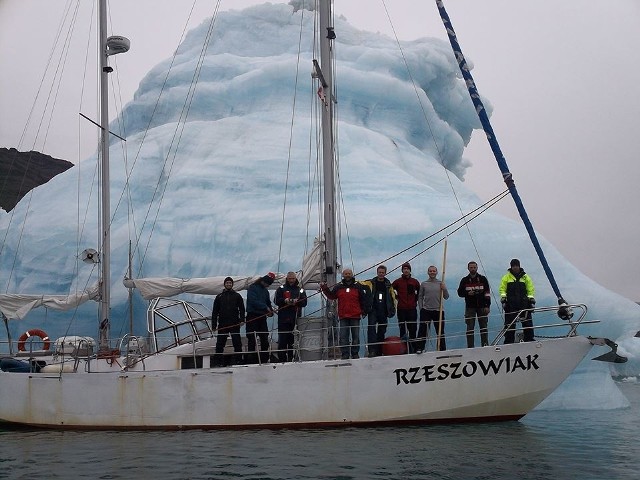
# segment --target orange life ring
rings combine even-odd
[[[47,333],[42,330],[38,329],[30,329],[24,333],[19,337],[18,344],[18,351],[25,351],[25,346],[27,339],[33,336],[36,336],[42,339],[43,343],[43,347],[42,350],[49,350],[51,342]]]

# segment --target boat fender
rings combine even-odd
[[[72,362],[67,362],[63,364],[49,364],[45,366],[41,367],[40,372],[43,373],[52,373],[56,374],[65,373],[75,373],[76,370]]]
[[[30,337],[35,336],[39,337],[43,342],[43,346],[42,350],[49,350],[51,342],[47,333],[42,330],[38,329],[30,329],[24,333],[19,337],[18,344],[18,351],[25,351],[26,342]]]
[[[392,355],[402,355],[407,353],[407,346],[406,342],[399,337],[395,336],[385,337],[382,347],[382,351],[383,355],[387,356]]]

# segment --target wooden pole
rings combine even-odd
[[[443,320],[443,300],[444,292],[442,286],[445,280],[446,268],[447,244],[447,238],[446,236],[444,242],[443,263],[441,272],[441,286],[440,291],[439,314],[436,350],[439,351],[440,349],[441,336]]]

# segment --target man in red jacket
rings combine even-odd
[[[397,316],[400,333],[402,339],[407,341],[408,351],[409,353],[413,352],[417,329],[417,302],[420,286],[420,282],[411,276],[411,266],[409,262],[405,262],[402,266],[402,276],[392,283],[392,288],[395,290],[397,302]],[[408,331],[408,338],[406,335]]]
[[[343,280],[330,289],[325,282],[320,284],[322,291],[327,298],[331,300],[337,300],[338,304],[337,309],[340,327],[339,339],[342,359],[355,359],[359,358],[360,343],[359,337],[360,323],[360,319],[365,316],[370,308],[369,292],[367,288],[355,280],[351,269],[344,269],[342,274]]]

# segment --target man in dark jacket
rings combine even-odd
[[[239,363],[241,359],[242,347],[240,332],[240,327],[244,320],[245,312],[244,300],[240,294],[233,290],[233,279],[227,276],[224,281],[224,291],[217,295],[214,300],[212,315],[212,328],[217,331],[217,335],[215,351],[213,362],[214,367]],[[223,353],[227,340],[230,334],[235,354],[230,358],[223,358]]]
[[[465,321],[467,328],[466,332],[467,348],[474,348],[474,337],[475,321],[477,316],[480,331],[481,345],[488,346],[488,317],[491,301],[489,284],[487,278],[477,272],[478,268],[476,261],[469,261],[468,266],[469,274],[461,279],[457,292],[459,297],[465,298]]]
[[[269,330],[267,322],[267,317],[273,317],[273,310],[268,289],[275,279],[275,274],[270,272],[253,283],[247,290],[247,312],[246,323],[247,351],[248,363],[258,363],[257,346],[257,338],[260,342],[260,354],[259,358],[261,363],[267,363],[269,359]]]
[[[420,282],[411,275],[411,265],[406,261],[402,266],[402,275],[391,284],[395,292],[397,301],[397,316],[400,333],[400,337],[407,340],[409,354],[413,352],[417,329],[417,303],[420,286]]]
[[[360,325],[360,319],[364,317],[370,308],[370,292],[367,287],[361,284],[355,280],[352,270],[347,268],[342,271],[343,280],[330,289],[325,282],[320,284],[322,291],[329,300],[338,300],[338,314],[340,329],[339,337],[342,359],[355,359],[359,358],[360,341],[359,333]]]
[[[286,278],[285,284],[279,287],[276,291],[274,302],[279,307],[278,312],[278,357],[281,362],[285,362],[293,360],[294,352],[293,348],[294,340],[294,336],[293,331],[296,324],[296,320],[301,316],[302,308],[306,307],[307,301],[306,292],[301,288],[294,272],[288,272]]]
[[[376,276],[370,280],[361,282],[371,290],[372,307],[368,314],[368,357],[380,356],[382,353],[382,349],[388,324],[388,318],[392,318],[396,312],[396,305],[395,292],[386,276],[387,269],[385,265],[381,265],[377,267]]]

